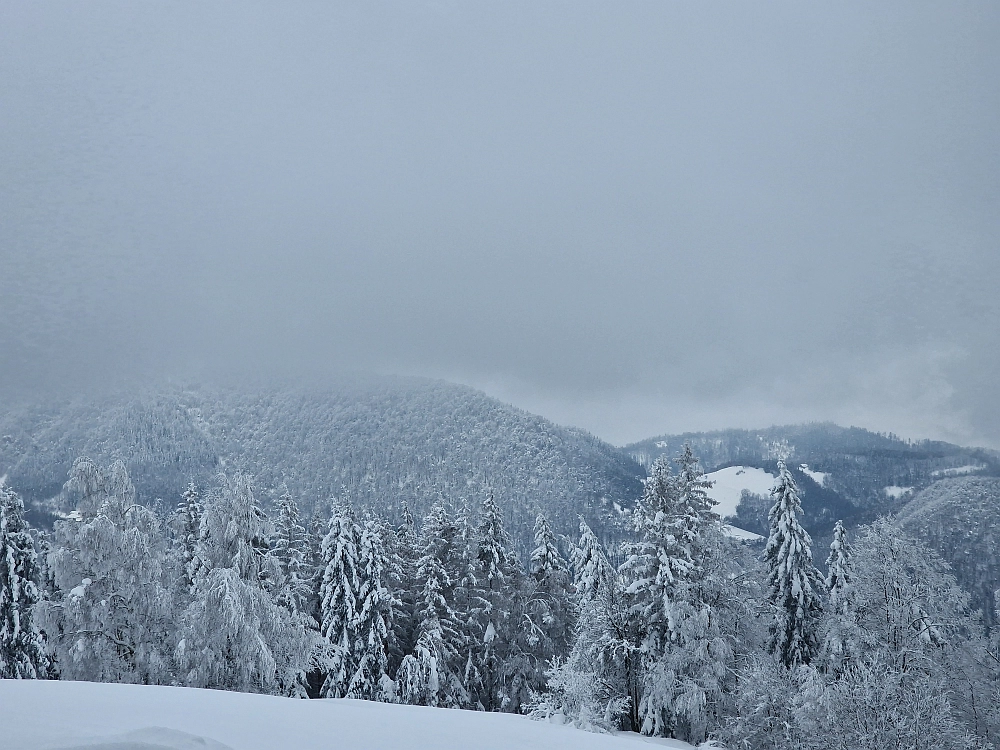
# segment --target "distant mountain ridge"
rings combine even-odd
[[[616,508],[629,509],[640,495],[645,469],[658,455],[676,456],[688,442],[707,472],[742,466],[775,474],[778,457],[786,459],[802,491],[806,527],[821,541],[839,517],[852,526],[898,510],[922,490],[944,478],[1000,476],[1000,453],[932,441],[912,442],[858,428],[823,423],[657,436],[618,449],[582,430],[560,426],[462,385],[418,378],[356,377],[339,379],[322,388],[163,386],[125,397],[87,397],[16,407],[0,411],[0,475],[27,498],[37,520],[50,511],[68,511],[61,491],[74,457],[85,454],[102,463],[123,459],[144,502],[171,508],[188,482],[209,485],[219,471],[245,470],[253,475],[265,501],[285,482],[307,515],[337,498],[396,520],[405,504],[418,518],[438,499],[475,509],[488,491],[496,493],[520,553],[525,553],[536,512],[544,510],[559,533],[576,536],[580,513],[607,539],[620,536],[624,519]],[[738,506],[734,526],[765,535],[768,499],[757,494]],[[761,474],[733,470],[726,475],[731,481]]]
[[[1000,453],[987,449],[967,448],[940,441],[906,441],[894,435],[880,434],[856,427],[844,428],[831,423],[813,423],[752,430],[738,429],[656,436],[625,446],[623,450],[646,467],[661,454],[675,455],[685,443],[691,445],[706,472],[739,465],[774,471],[779,458],[787,461],[802,490],[806,527],[819,536],[828,532],[837,518],[853,523],[864,523],[879,515],[895,512],[916,493],[944,477],[961,475],[1000,476]],[[759,502],[737,517],[736,525],[761,534],[764,509]]]
[[[584,514],[599,529],[612,530],[616,505],[630,506],[641,492],[642,467],[624,453],[582,430],[562,427],[461,385],[416,378],[347,377],[321,389],[237,388],[164,386],[127,398],[85,398],[13,409],[0,413],[0,475],[37,507],[56,506],[62,501],[60,492],[74,457],[85,454],[102,463],[123,459],[143,501],[172,507],[189,480],[205,486],[219,470],[243,469],[254,475],[263,498],[271,496],[284,481],[307,514],[335,497],[398,519],[405,504],[418,517],[440,498],[476,510],[488,491],[495,493],[521,551],[528,544],[536,512],[544,509],[559,532],[577,534],[578,514]]]

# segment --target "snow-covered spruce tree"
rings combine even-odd
[[[200,566],[197,556],[197,546],[199,541],[203,509],[197,488],[192,481],[184,492],[176,510],[173,521],[180,571],[180,582],[182,590],[189,593],[193,587],[194,578]]]
[[[318,624],[322,619],[320,609],[320,590],[326,565],[323,554],[322,544],[328,530],[328,524],[331,513],[330,509],[321,506],[317,506],[310,521],[306,539],[307,563],[310,576],[311,595],[309,612]]]
[[[571,649],[567,658],[554,660],[549,670],[546,691],[535,696],[532,702],[532,716],[546,718],[559,717],[581,728],[602,731],[624,729],[638,731],[641,723],[638,714],[641,691],[642,642],[646,632],[645,622],[627,596],[625,581],[612,568],[601,545],[587,524],[581,518],[581,543],[573,550],[578,586],[575,596],[578,615]]]
[[[632,605],[626,590],[626,581],[613,572],[609,577],[601,579],[593,593],[581,602],[573,646],[565,663],[558,664],[549,672],[549,688],[553,706],[577,726],[594,729],[639,731],[641,727],[639,708],[642,696],[643,662],[642,644],[647,633],[645,620]]]
[[[643,494],[634,509],[633,522],[639,541],[627,547],[628,556],[621,569],[628,583],[628,594],[634,597],[635,605],[648,624],[650,633],[645,647],[653,653],[660,653],[667,647],[671,638],[673,612],[673,594],[678,585],[696,574],[699,568],[692,550],[692,528],[701,523],[698,519],[687,514],[681,506],[676,478],[671,473],[670,462],[666,456],[659,456],[652,465],[649,476],[644,482]]]
[[[281,569],[282,581],[277,597],[277,602],[294,613],[310,614],[313,572],[310,568],[310,553],[308,536],[304,527],[300,524],[298,507],[287,487],[283,486],[278,502],[278,517],[275,523],[274,548],[273,553]]]
[[[629,548],[630,554],[622,568],[632,605],[647,625],[643,643],[642,684],[638,712],[643,734],[675,737],[696,743],[703,741],[716,714],[732,652],[729,643],[719,630],[719,618],[713,610],[713,602],[719,599],[717,582],[705,581],[709,554],[719,554],[723,543],[718,517],[712,510],[714,503],[706,492],[712,486],[704,478],[688,445],[676,460],[680,471],[673,477],[665,460],[660,458],[653,467],[633,516],[640,541]]]
[[[477,578],[483,607],[479,613],[479,627],[475,630],[481,637],[478,661],[481,683],[477,698],[487,711],[516,710],[522,699],[528,698],[523,649],[518,648],[518,635],[514,630],[522,625],[515,616],[519,614],[520,604],[517,600],[522,573],[519,563],[510,551],[511,539],[504,529],[501,512],[491,491],[483,501],[476,537]]]
[[[395,700],[395,686],[388,674],[391,627],[394,597],[385,584],[387,561],[383,540],[383,522],[368,517],[360,535],[357,566],[359,585],[357,600],[357,614],[353,628],[356,634],[354,659],[357,666],[346,691],[347,697],[391,702]]]
[[[537,663],[542,664],[554,657],[565,658],[568,652],[575,618],[575,611],[571,593],[572,583],[568,565],[559,552],[554,534],[546,517],[541,513],[536,516],[534,539],[535,544],[531,557],[531,578],[526,596],[525,636]],[[532,686],[537,691],[541,686]]]
[[[24,519],[24,506],[20,496],[0,480],[0,679],[43,679],[48,677],[49,665],[42,638],[35,624],[33,609],[40,599],[36,584],[38,576],[34,547]]]
[[[534,529],[534,545],[530,558],[530,573],[536,580],[540,581],[553,575],[567,571],[567,565],[559,552],[553,532],[546,516],[542,513],[537,513]]]
[[[416,605],[416,641],[413,652],[404,657],[396,675],[397,699],[402,703],[447,707],[461,707],[469,704],[469,695],[463,680],[464,664],[461,655],[465,645],[460,618],[452,606],[455,586],[447,568],[461,564],[464,554],[460,530],[441,503],[434,506],[424,520],[420,537],[421,554],[416,577],[419,587]]]
[[[458,532],[453,556],[443,558],[445,568],[453,583],[447,598],[454,612],[458,637],[455,643],[459,655],[458,662],[461,668],[461,679],[467,695],[467,706],[485,711],[487,684],[483,666],[486,638],[496,636],[493,631],[488,632],[492,605],[488,590],[481,585],[482,567],[479,558],[478,528],[473,522],[467,505],[456,512],[454,520]]]
[[[75,460],[66,491],[79,493],[81,508],[74,518],[56,523],[49,563],[56,589],[48,600],[38,602],[39,625],[47,637],[48,645],[62,679],[153,684],[169,683],[174,679],[169,648],[173,626],[172,592],[163,565],[168,547],[156,514],[136,501],[135,491],[123,462],[116,462],[106,471],[85,457]]]
[[[857,641],[852,612],[851,585],[854,577],[852,559],[852,550],[842,521],[837,520],[834,530],[834,536],[830,546],[830,553],[826,562],[828,571],[825,581],[825,586],[828,596],[828,604],[822,618],[821,631],[821,661],[824,669],[837,673],[851,657],[852,645]]]
[[[575,593],[579,601],[587,600],[593,597],[603,581],[612,579],[615,574],[599,540],[585,520],[581,516],[580,521],[580,529],[581,535],[579,544],[574,547],[571,554],[571,563],[573,568]]]
[[[825,581],[831,609],[845,611],[848,604],[847,593],[848,587],[853,579],[851,564],[852,551],[848,540],[847,533],[840,519],[835,523],[834,536],[827,561],[828,572]]]
[[[361,582],[359,574],[359,551],[361,530],[349,505],[339,504],[333,508],[327,532],[322,544],[325,566],[320,592],[321,621],[320,631],[327,644],[326,676],[322,688],[323,697],[341,698],[346,696],[357,666],[357,623]]]
[[[32,529],[32,534],[35,542],[36,554],[37,577],[38,583],[37,587],[40,600],[49,600],[57,591],[54,575],[50,563],[52,556],[52,544],[53,536],[52,532],[38,529]]]
[[[690,546],[694,557],[699,557],[698,552],[708,541],[701,531],[720,519],[713,509],[717,503],[709,495],[707,491],[713,487],[713,482],[706,480],[697,458],[689,445],[685,444],[680,454],[674,461],[678,468],[676,482],[678,514],[684,521],[683,525],[685,540]]]
[[[305,674],[314,638],[302,622],[274,601],[273,592],[281,577],[278,563],[269,550],[270,523],[257,502],[252,480],[248,475],[239,473],[219,475],[217,485],[207,495],[197,552],[200,564],[194,583],[193,599],[183,613],[176,654],[182,683],[189,686],[299,696],[305,696]]]
[[[821,610],[820,590],[823,585],[822,577],[813,564],[810,537],[798,520],[801,508],[797,487],[785,464],[782,460],[778,465],[779,475],[771,494],[775,502],[769,513],[770,534],[764,553],[764,560],[768,567],[769,598],[775,612],[771,630],[770,649],[787,668],[810,663],[818,648],[817,620]]]
[[[404,506],[401,523],[385,541],[388,562],[387,571],[388,586],[393,593],[389,655],[390,664],[388,674],[396,674],[403,658],[414,651],[416,643],[416,604],[419,592],[417,588],[417,570],[420,557],[418,546],[419,542],[415,522],[408,509]]]

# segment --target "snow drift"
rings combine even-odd
[[[347,700],[299,700],[269,696],[187,688],[78,682],[0,680],[0,750],[291,750],[333,747],[349,750],[499,750],[626,750],[652,744],[670,748],[691,748],[687,744],[672,740],[657,740],[632,734],[608,735],[595,734],[560,725],[533,721],[522,716]]]

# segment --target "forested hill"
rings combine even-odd
[[[844,428],[830,423],[813,423],[756,430],[731,429],[722,431],[658,436],[626,446],[624,451],[646,466],[661,454],[676,455],[683,444],[690,443],[706,471],[732,466],[758,467],[773,472],[779,458],[785,459],[800,485],[807,526],[813,533],[826,534],[838,516],[851,524],[869,521],[878,515],[896,511],[915,494],[939,479],[956,476],[1000,476],[1000,454],[990,450],[965,448],[944,442],[928,441],[913,442],[855,427]],[[766,527],[766,507],[745,508],[737,524],[759,533]]]
[[[996,592],[1000,590],[1000,477],[959,477],[940,480],[915,496],[898,514],[898,520],[903,528],[928,542],[952,567],[958,579],[973,595],[975,606],[981,609],[987,622],[995,626],[998,618]]]
[[[101,463],[123,459],[144,503],[174,505],[188,482],[207,483],[219,470],[248,470],[265,500],[285,481],[306,514],[337,496],[396,519],[405,503],[418,517],[439,497],[459,505],[466,500],[476,509],[490,489],[497,495],[518,546],[526,545],[536,512],[544,508],[558,532],[576,534],[580,512],[600,529],[614,503],[630,506],[641,491],[642,467],[620,451],[581,430],[561,427],[464,386],[415,378],[351,378],[322,389],[305,390],[166,387],[128,398],[83,399],[5,410],[0,416],[0,474],[35,506],[60,511],[61,489],[75,457],[85,454]]]

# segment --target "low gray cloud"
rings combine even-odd
[[[8,395],[79,389],[123,379],[236,370],[311,377],[336,369],[415,373],[463,380],[522,406],[622,442],[665,431],[827,418],[900,433],[1000,446],[1000,301],[1000,77],[1000,9],[993,4],[633,4],[436,2],[369,4],[6,4],[0,10],[0,378]]]

